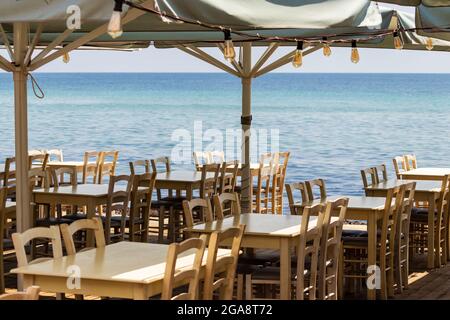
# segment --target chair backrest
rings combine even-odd
[[[239,168],[239,164],[238,160],[234,160],[234,161],[223,162],[220,168],[220,174],[219,185],[220,183],[219,189],[219,193],[230,192],[234,192],[237,180],[237,176]]]
[[[130,173],[134,175],[142,173],[150,173],[150,161],[148,160],[135,160],[137,161],[129,162],[130,169]],[[138,169],[141,168],[141,170]]]
[[[96,184],[98,180],[98,173],[100,158],[100,152],[94,151],[87,151],[84,153],[83,160],[83,168],[82,183],[84,184],[88,183],[88,179],[92,176],[92,183]]]
[[[31,286],[27,288],[25,292],[19,292],[0,295],[0,300],[38,300],[39,298],[40,287],[38,286]]]
[[[393,164],[395,172],[397,176],[397,178],[400,178],[400,174],[403,172],[408,171],[407,169],[406,162],[404,156],[395,156],[393,159]]]
[[[32,190],[38,188],[46,188],[50,187],[51,178],[50,178],[49,174],[48,169],[43,170],[39,167],[35,167],[37,168],[32,168],[28,170],[29,186],[31,191]]]
[[[436,209],[438,214],[437,221],[442,221],[439,219],[442,219],[443,215],[446,214],[446,210],[448,210],[448,204],[450,196],[450,175],[446,175],[445,177],[444,175],[441,185],[441,189],[439,198],[438,203]]]
[[[317,285],[318,262],[318,258],[322,233],[322,229],[324,217],[325,205],[323,204],[317,204],[313,206],[306,206],[303,211],[301,220],[299,240],[297,244],[297,259],[296,296],[298,300],[303,300],[306,293],[309,293],[309,300],[314,300],[316,295]],[[309,269],[308,287],[305,288],[305,268]],[[310,225],[310,216],[317,216],[316,224],[313,228]]]
[[[119,154],[119,151],[113,150],[115,151],[104,151],[100,153],[100,158],[98,170],[98,183],[101,184],[104,182],[104,178],[106,177],[115,175],[115,171],[118,158]]]
[[[320,199],[324,199],[327,197],[326,186],[325,181],[322,179],[315,179],[313,180],[305,181],[305,185],[306,184],[309,201],[312,201],[317,198],[314,197],[314,192],[315,186],[319,188],[320,195]]]
[[[60,228],[63,239],[67,254],[72,255],[76,254],[76,250],[75,243],[73,237],[75,234],[81,231],[86,231],[90,230],[94,232],[95,240],[97,249],[106,245],[104,232],[102,218],[96,217],[91,219],[82,219],[74,221],[70,225],[66,224],[61,224]],[[83,249],[88,249],[87,247]]]
[[[213,163],[211,157],[211,152],[207,151],[194,151],[193,154],[194,163],[197,170],[201,170],[201,166],[205,164],[209,164]]]
[[[272,189],[274,200],[275,198],[276,213],[281,214],[283,213],[283,197],[285,185],[285,181],[288,163],[290,155],[290,152],[277,152],[275,155],[275,164],[276,164],[272,183],[274,187],[273,191]]]
[[[199,238],[192,238],[179,243],[173,243],[169,245],[164,276],[163,281],[161,299],[164,300],[194,300],[198,298],[199,276],[204,254],[206,241],[206,237],[204,235]],[[191,251],[195,250],[194,260],[192,266],[189,268],[186,267],[180,270],[177,266],[177,262],[182,254],[187,251]],[[179,294],[173,297],[173,290],[177,284],[181,283],[189,281],[189,285],[188,292]]]
[[[398,244],[402,235],[408,238],[410,223],[411,211],[414,205],[414,198],[415,192],[416,182],[410,182],[401,186],[402,190],[401,191],[404,197],[404,202],[401,207],[397,208],[402,211],[398,213],[397,222],[397,227],[396,233],[395,237]]]
[[[369,168],[368,168],[360,170],[362,180],[363,184],[363,187],[366,188],[370,185],[374,185],[377,184],[377,173],[375,168],[373,167]],[[369,181],[368,177],[370,177],[370,183],[369,185]]]
[[[117,236],[122,240],[124,239],[125,227],[125,219],[127,214],[133,182],[134,176],[132,175],[121,175],[117,176],[111,176],[109,181],[108,194],[106,206],[105,218],[105,233],[106,243],[109,244],[111,240],[111,235],[110,231],[111,225],[111,218],[114,213],[119,213],[122,218],[121,223],[120,234]],[[120,187],[121,182],[125,184],[125,188]]]
[[[220,290],[219,297],[220,300],[232,300],[236,269],[243,235],[245,230],[245,225],[239,225],[239,227],[228,228],[228,229],[221,231],[216,231],[211,234],[209,242],[204,283],[203,300],[212,300],[215,291]],[[225,243],[231,242],[231,254],[217,258],[219,247]]]
[[[171,172],[170,159],[169,157],[160,157],[155,159],[151,159],[151,164],[153,172],[158,173]],[[162,195],[161,189],[157,189],[157,199],[161,201]],[[172,197],[174,192],[171,189],[167,190],[167,196]]]
[[[33,154],[28,156],[28,163],[29,169],[31,169],[37,167],[38,167],[44,170],[45,169],[47,168],[47,164],[49,159],[49,155],[46,153],[41,153],[39,154]]]
[[[219,195],[214,195],[213,199],[214,203],[215,219],[223,219],[228,216],[236,216],[241,214],[241,211],[239,195],[236,191],[233,193],[223,193]]]
[[[63,153],[62,149],[52,149],[50,150],[46,150],[46,152],[49,156],[49,161],[54,161],[63,162],[64,160]]]
[[[76,186],[78,182],[77,179],[78,176],[76,168],[72,167],[60,167],[56,169],[54,168],[50,168],[50,176],[51,174],[52,185],[56,188],[60,186],[67,185]]]
[[[301,210],[294,205],[301,203],[305,203],[309,201],[306,185],[303,181],[298,183],[294,183],[288,184],[285,185],[291,214],[294,215],[300,214],[302,213],[297,211]],[[301,197],[301,201],[300,202],[295,200],[295,191],[299,192]]]
[[[219,184],[219,180],[220,164],[204,164],[201,169],[201,174],[200,197],[205,198],[209,197],[210,198],[217,193]],[[212,178],[207,176],[213,173]]]
[[[387,168],[385,164],[382,164],[374,167],[376,179],[377,179],[377,183],[382,183],[387,181],[388,179]]]
[[[8,188],[8,196],[12,196],[15,194],[16,188],[16,161],[15,157],[8,157],[10,158],[6,158],[5,163],[3,186]]]
[[[216,151],[210,151],[210,157],[211,163],[221,163],[225,162],[225,156],[224,151],[220,151],[214,150]]]
[[[196,223],[199,221],[199,223],[206,222],[211,222],[213,219],[211,204],[209,199],[193,199],[189,201],[187,200],[182,201],[185,221],[185,225],[188,227],[192,227]],[[196,209],[201,209],[198,212],[198,217],[196,220],[194,214]]]
[[[323,220],[321,241],[319,253],[320,257],[319,266],[319,299],[324,299],[337,300],[337,287],[338,269],[342,232],[349,200],[348,198],[340,198],[333,201],[327,201]],[[338,212],[338,218],[334,221],[331,220],[334,212]]]
[[[22,267],[27,265],[33,261],[28,261],[28,260],[25,248],[26,244],[33,240],[38,239],[45,239],[49,240],[52,244],[52,250],[54,258],[58,258],[62,257],[62,248],[61,237],[59,227],[55,226],[50,226],[49,228],[41,227],[34,228],[26,230],[22,233],[14,233],[12,236],[13,243],[17,258],[18,267]]]
[[[134,175],[134,179],[131,194],[130,221],[130,240],[134,242],[134,236],[131,232],[132,223],[137,220],[142,219],[143,223],[144,232],[148,232],[148,226],[150,213],[151,209],[152,195],[154,190],[156,178],[156,173],[155,172],[151,173],[146,173],[138,175]],[[147,239],[144,235],[143,240]]]
[[[406,166],[406,170],[408,171],[413,169],[417,169],[417,162],[416,155],[414,154],[406,154],[408,155],[404,155],[405,162]]]
[[[255,195],[255,205],[254,210],[258,213],[268,213],[272,211],[270,206],[271,202],[271,184],[273,168],[271,162],[269,166],[262,163],[264,162],[260,162],[260,166],[258,170],[258,177],[257,181],[256,190],[254,191]]]

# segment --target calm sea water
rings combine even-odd
[[[361,185],[359,170],[367,166],[386,163],[392,177],[394,172],[390,161],[394,155],[413,152],[417,155],[419,166],[450,166],[450,75],[402,74],[300,74],[273,74],[255,80],[253,91],[253,124],[256,129],[279,129],[279,149],[291,151],[287,181],[303,180],[318,177],[326,178],[329,194],[361,194]],[[169,155],[179,142],[171,140],[173,133],[182,129],[193,134],[195,121],[202,121],[203,129],[219,129],[225,136],[225,129],[240,128],[241,94],[240,81],[232,76],[221,74],[35,74],[46,95],[45,99],[39,100],[29,91],[29,148],[63,148],[66,160],[81,160],[84,150],[120,149],[119,172],[128,172],[128,160]],[[12,80],[10,75],[0,73],[0,160],[14,153]],[[194,164],[174,164],[175,168],[192,168]]]

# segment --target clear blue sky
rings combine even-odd
[[[156,49],[152,47],[141,51],[135,52],[82,51],[71,52],[71,60],[69,64],[65,64],[59,59],[41,68],[38,72],[218,72],[219,70],[176,49]],[[360,49],[360,63],[356,64],[350,63],[350,50],[335,48],[331,57],[325,58],[320,51],[314,53],[304,59],[304,63],[301,69],[295,69],[289,64],[277,70],[276,72],[399,72],[450,73],[450,53],[419,51],[421,52],[374,49]],[[207,50],[219,59],[223,59],[223,55],[219,54],[218,49]],[[279,50],[278,55],[282,55],[293,48],[283,48]],[[256,60],[262,49],[256,49],[253,60]],[[400,10],[414,12],[413,8],[404,7]]]

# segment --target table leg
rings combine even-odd
[[[91,219],[95,217],[95,214],[96,204],[91,201],[88,201],[87,204],[87,219]],[[94,236],[92,230],[88,230],[87,233],[87,247],[93,247],[94,245]]]
[[[376,214],[372,214],[369,216],[367,228],[368,230],[368,266],[375,266],[377,262],[376,260],[377,240],[377,219]],[[376,298],[376,288],[368,288],[367,296],[369,300],[375,300]]]
[[[435,237],[435,222],[434,224],[435,216],[435,203],[434,194],[433,194],[428,197],[428,205],[429,203],[428,212],[428,222],[427,249],[428,250],[427,257],[427,267],[431,269],[435,266],[435,260],[437,264],[438,262],[439,264],[439,259],[435,259],[434,245]],[[437,253],[439,256],[439,248],[436,248]]]
[[[291,300],[291,242],[287,239],[281,239],[280,248],[280,300]]]
[[[192,185],[189,185],[186,190],[186,198],[187,200],[191,200],[193,196],[193,190]]]
[[[253,172],[251,169],[250,178],[249,176],[250,184],[249,198],[250,204],[250,213],[253,213],[254,208],[253,205]]]

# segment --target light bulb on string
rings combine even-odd
[[[121,19],[121,15],[123,8],[123,0],[115,0],[115,4],[111,18],[108,25],[108,34],[114,39],[121,36],[123,32],[122,30]]]
[[[297,48],[296,48],[292,62],[292,64],[295,68],[299,68],[302,64],[303,56],[302,49],[303,51],[303,41],[298,41],[297,44]]]
[[[230,62],[234,59],[236,55],[233,43],[231,37],[231,31],[227,29],[225,29],[224,32],[224,40],[225,38],[224,47],[224,58]]]
[[[67,52],[63,54],[62,58],[63,62],[67,64],[68,62],[69,64],[70,58],[69,53]]]
[[[433,40],[431,38],[427,38],[426,43],[426,49],[429,50],[429,51],[433,49],[434,45],[433,44]]]
[[[327,39],[325,36],[323,39],[323,55],[327,57],[331,56],[332,52],[328,42],[327,41],[326,43]]]
[[[356,43],[356,40],[353,40],[352,43],[351,58],[351,62],[355,63],[356,64],[358,63],[360,59],[359,54]]]
[[[403,48],[404,44],[397,30],[393,33],[394,41],[394,45],[395,49],[400,50],[404,49]]]

